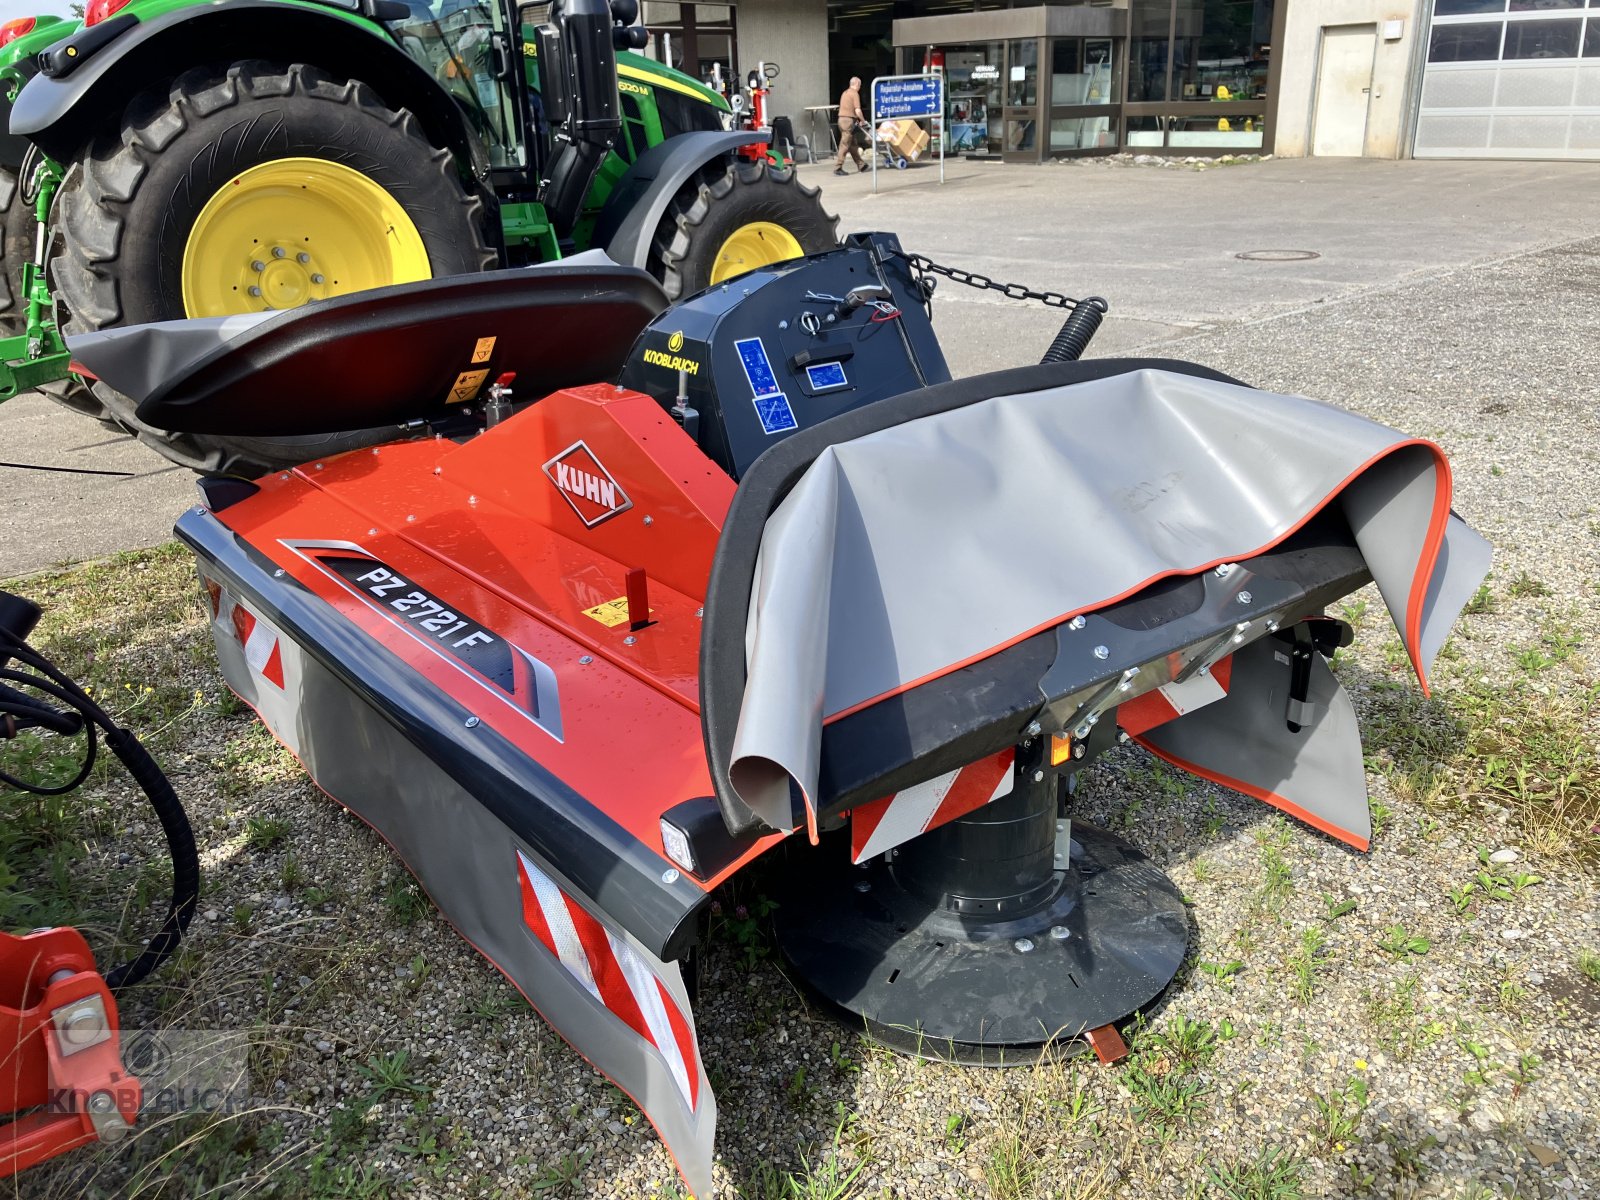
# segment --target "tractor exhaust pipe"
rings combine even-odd
[[[642,47],[647,35],[644,29],[632,25],[638,14],[637,0],[558,0],[551,10],[551,23],[539,27],[535,34],[540,70],[541,100],[553,130],[551,153],[538,192],[558,236],[570,235],[597,171],[620,131],[620,109],[616,49]]]

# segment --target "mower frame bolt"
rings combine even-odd
[[[1022,937],[1015,940],[1013,944],[1015,950],[1019,953],[1031,953],[1035,948],[1035,944],[1031,938]]]
[[[1042,726],[1040,722],[1036,720],[1031,722],[1026,729],[1026,735],[1030,738],[1038,737],[1042,732]]]
[[[703,619],[704,611],[703,606],[697,608],[694,615],[698,619]]]
[[[1036,769],[1033,773],[1032,778],[1034,782],[1042,782],[1044,778],[1044,771],[1041,769]]]
[[[635,645],[637,643],[637,639],[634,635],[629,635],[624,638],[624,645],[629,646]]]
[[[646,515],[643,518],[643,524],[646,526],[650,526],[654,524],[653,517],[654,516]]]
[[[1266,628],[1269,633],[1276,633],[1280,627],[1280,623],[1275,619],[1267,621]]]
[[[1126,744],[1132,740],[1130,734],[1125,730],[1120,730],[1118,734],[1118,740],[1119,744]]]
[[[279,568],[274,571],[274,577],[279,578],[283,577],[285,573],[284,569]]]
[[[90,1097],[87,1107],[90,1112],[104,1114],[116,1111],[116,1104],[114,1096],[110,1093],[102,1091],[96,1093]]]
[[[1068,628],[1075,631],[1083,629],[1086,625],[1086,618],[1080,614],[1072,618],[1068,623]]]
[[[580,665],[590,665],[594,661],[592,655],[581,655],[578,661]]]
[[[856,892],[864,894],[870,892],[872,888],[872,883],[868,880],[863,879],[857,881],[854,885]]]
[[[1094,658],[1101,660],[1108,659],[1110,652],[1108,647],[1104,645],[1098,645],[1093,650]]]
[[[476,716],[470,716],[465,721],[465,727],[470,729],[475,728],[480,724],[480,719]]]
[[[1249,605],[1253,599],[1252,593],[1246,589],[1238,593],[1237,600],[1241,605]]]
[[[680,877],[680,872],[674,868],[670,868],[662,874],[661,879],[663,884],[670,885],[676,883]]]
[[[1215,568],[1214,573],[1218,578],[1225,578],[1233,571],[1233,564],[1224,563],[1219,565]]]
[[[1066,940],[1071,936],[1070,931],[1066,926],[1060,925],[1053,925],[1049,931],[1050,937],[1055,940]]]
[[[102,1012],[87,1006],[82,1006],[67,1014],[61,1021],[59,1027],[63,1040],[73,1047],[85,1047],[97,1041],[106,1030],[105,1020]]]
[[[1072,757],[1075,759],[1082,759],[1086,754],[1086,746],[1081,742],[1075,742],[1072,751]]]

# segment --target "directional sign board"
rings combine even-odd
[[[944,181],[944,139],[942,127],[944,115],[944,78],[942,73],[877,77],[871,86],[871,105],[873,189],[876,193],[878,161],[880,156],[878,133],[880,122],[913,119],[928,119],[939,150],[940,182]],[[897,165],[905,166],[905,159],[897,159]]]
[[[912,117],[937,117],[943,114],[943,76],[938,74],[920,74],[908,76],[879,77],[872,82],[872,106],[874,119],[879,121]]]

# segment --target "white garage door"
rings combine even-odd
[[[1427,60],[1413,150],[1415,157],[1570,159],[1600,160],[1600,0],[1434,0]]]

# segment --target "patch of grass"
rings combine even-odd
[[[1600,724],[1600,684],[1587,680],[1581,688],[1559,690],[1547,695],[1519,685],[1504,689],[1482,683],[1461,693],[1459,703],[1470,729],[1465,755],[1459,762],[1466,798],[1494,802],[1512,811],[1525,845],[1548,857],[1572,853],[1591,861],[1600,857],[1600,795],[1600,754],[1596,726]]]
[[[384,903],[386,909],[395,922],[403,928],[409,928],[429,912],[431,904],[426,895],[407,872],[402,870],[390,877],[385,890]]]
[[[384,1056],[370,1056],[366,1065],[357,1067],[358,1072],[372,1082],[374,1099],[380,1099],[391,1093],[416,1096],[426,1094],[430,1089],[413,1078],[408,1051],[398,1050]]]
[[[1600,952],[1586,950],[1579,953],[1577,960],[1577,966],[1581,974],[1594,983],[1600,984]]]
[[[1204,961],[1198,964],[1198,970],[1210,977],[1214,983],[1232,992],[1234,978],[1243,970],[1244,964],[1241,960],[1234,959],[1221,962]]]
[[[1359,903],[1353,898],[1340,898],[1328,893],[1322,893],[1321,898],[1325,906],[1325,911],[1322,919],[1330,924],[1355,911]]]
[[[1324,959],[1326,947],[1326,934],[1316,926],[1309,926],[1302,930],[1300,944],[1290,955],[1288,961],[1291,973],[1291,991],[1297,1002],[1303,1007],[1311,1001],[1316,989],[1316,974]]]
[[[530,1190],[534,1195],[555,1197],[580,1195],[578,1188],[581,1174],[593,1152],[588,1148],[576,1154],[565,1154],[544,1168],[530,1184]]]
[[[1206,1194],[1231,1200],[1298,1200],[1302,1195],[1302,1165],[1292,1154],[1277,1148],[1269,1148],[1250,1158],[1233,1160],[1208,1167]]]
[[[1379,943],[1380,948],[1397,958],[1426,955],[1431,947],[1431,941],[1425,937],[1409,933],[1402,924],[1396,923],[1388,928]]]
[[[1489,584],[1486,580],[1478,588],[1463,610],[1465,614],[1474,615],[1490,614],[1497,611],[1497,603]]]
[[[292,831],[293,826],[287,819],[275,817],[251,817],[246,820],[245,841],[248,846],[257,850],[264,851],[272,849],[285,840]]]
[[[1532,598],[1543,598],[1551,595],[1551,590],[1546,584],[1530,575],[1524,569],[1508,586],[1508,594],[1513,598],[1519,599]]]
[[[1316,1114],[1315,1132],[1322,1144],[1330,1150],[1341,1151],[1353,1140],[1367,1106],[1369,1090],[1366,1080],[1359,1075],[1351,1075],[1343,1086],[1333,1090],[1328,1096],[1314,1094],[1312,1098]]]
[[[1418,1051],[1436,1043],[1448,1030],[1442,1023],[1427,1016],[1422,1010],[1418,1001],[1418,978],[1411,974],[1397,983],[1391,992],[1364,992],[1362,996],[1367,1016],[1379,1045],[1400,1061],[1408,1060]]]
[[[1208,1109],[1210,1090],[1203,1081],[1179,1069],[1158,1053],[1147,1052],[1138,1056],[1126,1071],[1123,1081],[1132,1094],[1134,1109],[1140,1120],[1156,1127],[1158,1132],[1169,1133],[1193,1123]]]
[[[1008,1130],[996,1139],[983,1163],[983,1176],[995,1200],[1023,1200],[1032,1195],[1040,1170],[1039,1149],[1018,1130]]]

